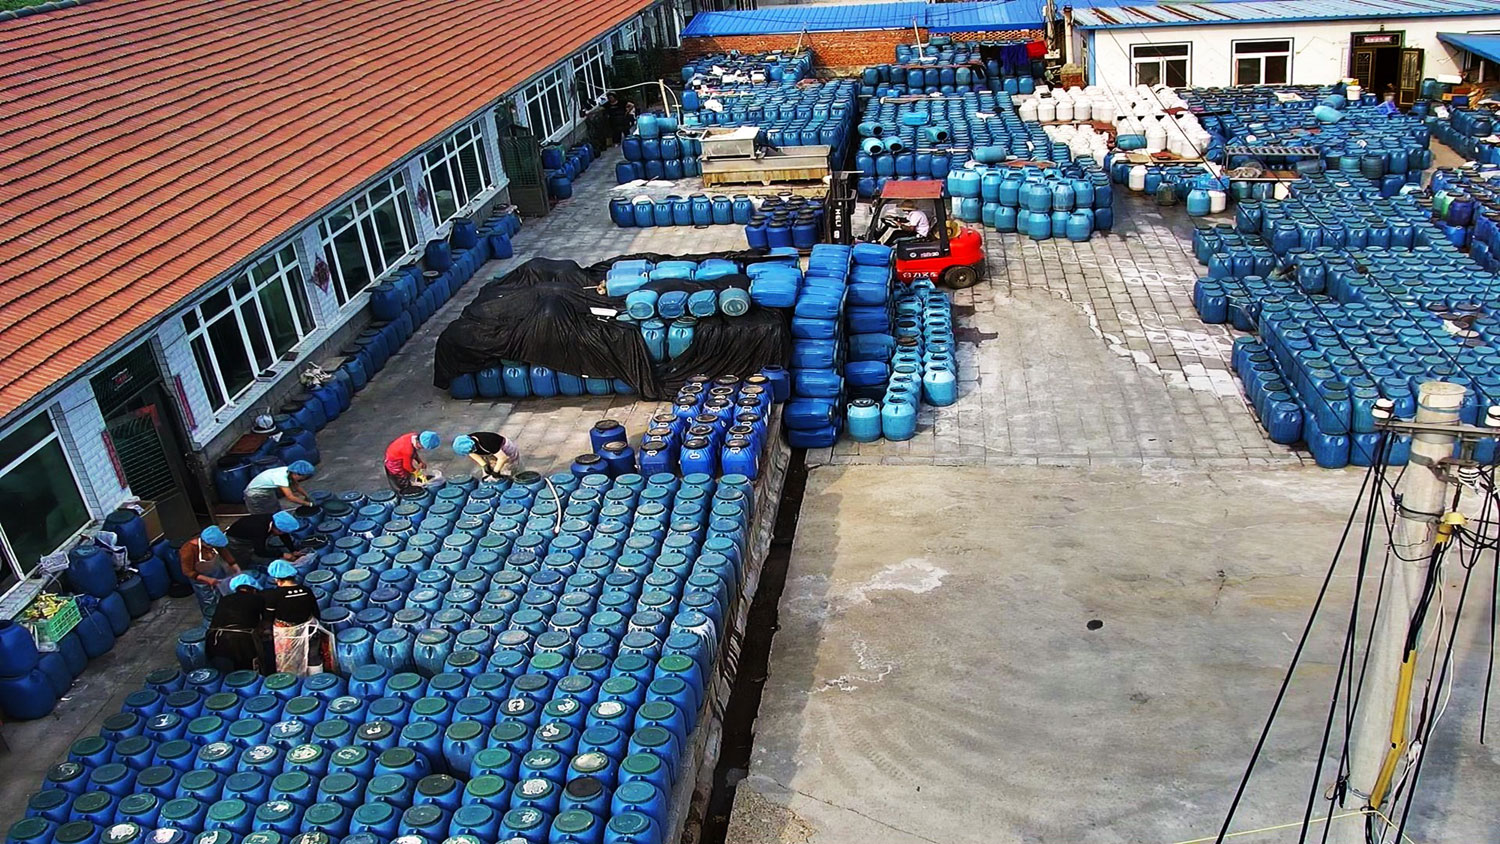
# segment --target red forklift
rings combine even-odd
[[[936,180],[891,181],[886,183],[874,200],[868,229],[859,241],[892,245],[896,252],[896,278],[908,283],[918,278],[929,278],[935,283],[951,289],[964,289],[976,284],[986,275],[983,236],[978,229],[949,219],[944,182]],[[830,197],[830,241],[847,243],[854,240],[851,222],[857,200],[853,189],[837,178],[833,183],[839,196]],[[920,211],[928,222],[928,232],[921,236],[910,225],[910,210]]]

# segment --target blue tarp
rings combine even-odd
[[[1479,34],[1440,32],[1437,37],[1444,42],[1460,48],[1480,57],[1500,63],[1500,34]]]
[[[924,2],[898,2],[832,5],[777,6],[745,11],[704,12],[694,16],[682,33],[683,37],[702,37],[781,34],[795,34],[803,31],[814,32],[884,29],[909,29],[915,25],[936,32],[997,31],[1037,29],[1042,26],[1042,0],[1008,0],[1004,2],[985,1],[931,4]]]

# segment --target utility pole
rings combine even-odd
[[[1452,526],[1444,522],[1452,499],[1454,465],[1450,462],[1456,441],[1484,432],[1459,424],[1459,409],[1467,390],[1461,385],[1431,380],[1420,385],[1414,422],[1386,421],[1388,436],[1412,433],[1410,460],[1397,492],[1399,500],[1392,540],[1393,576],[1387,578],[1370,645],[1365,686],[1356,711],[1350,747],[1349,789],[1354,796],[1343,808],[1368,807],[1385,812],[1411,742],[1413,674],[1417,664],[1421,630],[1408,645],[1410,624],[1421,597],[1435,547],[1447,538]],[[1366,816],[1332,822],[1331,839],[1340,844],[1365,844]]]

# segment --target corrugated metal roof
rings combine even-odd
[[[1486,15],[1500,14],[1500,0],[1259,0],[1255,2],[1229,2],[1142,4],[1110,6],[1102,3],[1074,10],[1074,23],[1081,29],[1100,29],[1251,23],[1285,23],[1321,20]]]
[[[1441,32],[1437,34],[1440,40],[1492,61],[1500,62],[1500,34],[1476,34]]]
[[[701,37],[788,34],[807,32],[911,28],[914,24],[936,32],[997,31],[1038,28],[1042,25],[1041,0],[985,0],[981,2],[936,3],[914,2],[776,6],[744,11],[703,12],[695,16],[681,34],[685,37]]]
[[[0,23],[0,219],[0,415],[9,413],[158,317],[215,278],[521,82],[649,6],[652,0],[405,0],[395,6],[385,0],[102,0],[84,6]]]

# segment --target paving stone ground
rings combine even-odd
[[[1056,238],[1043,241],[985,230],[989,277],[973,288],[952,293],[957,328],[960,398],[949,408],[922,407],[917,437],[905,442],[842,443],[808,453],[810,462],[840,464],[1026,465],[1030,464],[1101,465],[1149,462],[1170,465],[1300,465],[1302,454],[1267,440],[1229,367],[1232,333],[1224,326],[1202,324],[1191,305],[1193,283],[1201,270],[1190,252],[1192,224],[1181,208],[1162,209],[1142,197],[1116,195],[1116,230],[1079,244]]]

